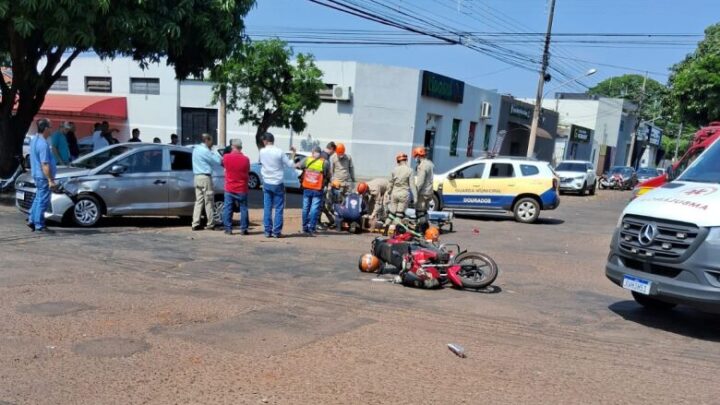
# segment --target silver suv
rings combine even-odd
[[[80,226],[87,227],[96,225],[103,215],[110,216],[170,216],[191,217],[193,211],[195,196],[192,168],[192,150],[188,147],[139,143],[132,144],[128,143],[109,146],[79,159],[65,167],[58,167],[56,182],[66,193],[52,193],[51,202],[45,214],[46,219],[58,222],[69,220]],[[16,181],[16,206],[23,212],[28,213],[37,192],[32,177],[27,173]],[[216,194],[216,221],[222,210],[224,187],[224,174],[219,170],[212,175]]]

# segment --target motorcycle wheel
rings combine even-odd
[[[476,252],[466,252],[456,256],[454,262],[462,267],[458,274],[463,284],[463,288],[478,289],[484,288],[492,284],[495,280],[498,274],[498,267],[492,258],[484,254]]]

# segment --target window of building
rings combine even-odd
[[[457,149],[459,134],[459,129],[462,121],[458,119],[454,119],[453,122],[452,127],[450,147],[450,156],[457,156]]]
[[[473,154],[475,135],[477,124],[476,122],[470,122],[468,135],[468,139],[466,155],[467,157],[471,157],[474,155]]]
[[[536,166],[532,165],[526,165],[522,164],[524,165],[520,165],[522,175],[525,176],[531,176],[539,174],[539,170]]]
[[[492,125],[485,125],[485,130],[483,142],[483,148],[484,152],[489,150],[489,146],[492,129]]]
[[[135,94],[158,95],[160,94],[160,87],[159,78],[130,78],[130,93]]]
[[[52,91],[67,91],[69,90],[68,85],[68,77],[66,76],[60,76],[53,84],[50,88],[49,90]]]
[[[85,92],[95,92],[108,93],[112,92],[112,81],[111,77],[85,77]]]
[[[484,162],[479,164],[475,164],[464,168],[455,173],[457,179],[478,179],[482,178],[485,166]]]
[[[493,163],[491,167],[490,178],[505,178],[514,177],[514,171],[512,163]]]
[[[325,83],[323,88],[321,88],[318,92],[318,96],[320,97],[321,101],[328,102],[334,102],[335,100],[334,96],[333,95],[333,90],[334,84],[331,84]]]
[[[187,152],[177,151],[170,151],[171,171],[192,171],[192,154]]]

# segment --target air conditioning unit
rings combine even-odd
[[[489,118],[491,117],[492,109],[492,105],[488,102],[483,102],[481,108],[481,118]]]
[[[333,86],[332,94],[334,99],[340,101],[349,101],[351,96],[350,92],[350,88],[351,87],[335,85],[337,86]]]

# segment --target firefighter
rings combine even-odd
[[[343,195],[349,193],[352,188],[352,185],[355,181],[355,176],[353,162],[351,156],[346,154],[346,148],[344,144],[338,143],[334,154],[330,157],[332,173],[332,180],[338,180],[342,187]]]
[[[416,232],[423,234],[429,227],[428,213],[429,204],[433,197],[433,177],[434,165],[432,161],[427,159],[425,147],[415,147],[412,152],[413,157],[416,161],[415,179],[413,193],[415,200],[415,206],[417,222]]]
[[[405,153],[399,153],[396,157],[397,166],[393,169],[389,183],[387,193],[390,197],[390,207],[389,211],[399,218],[404,218],[406,209],[408,208],[413,173],[411,168],[407,165],[408,157]],[[386,228],[390,225],[392,221],[389,217],[385,223]]]
[[[369,221],[370,223],[370,230],[373,232],[378,221],[382,221],[384,218],[384,211],[387,204],[387,192],[389,184],[388,180],[384,178],[377,178],[365,183],[361,182],[358,186],[358,193],[359,193],[365,196],[367,203],[367,208],[370,215]]]

